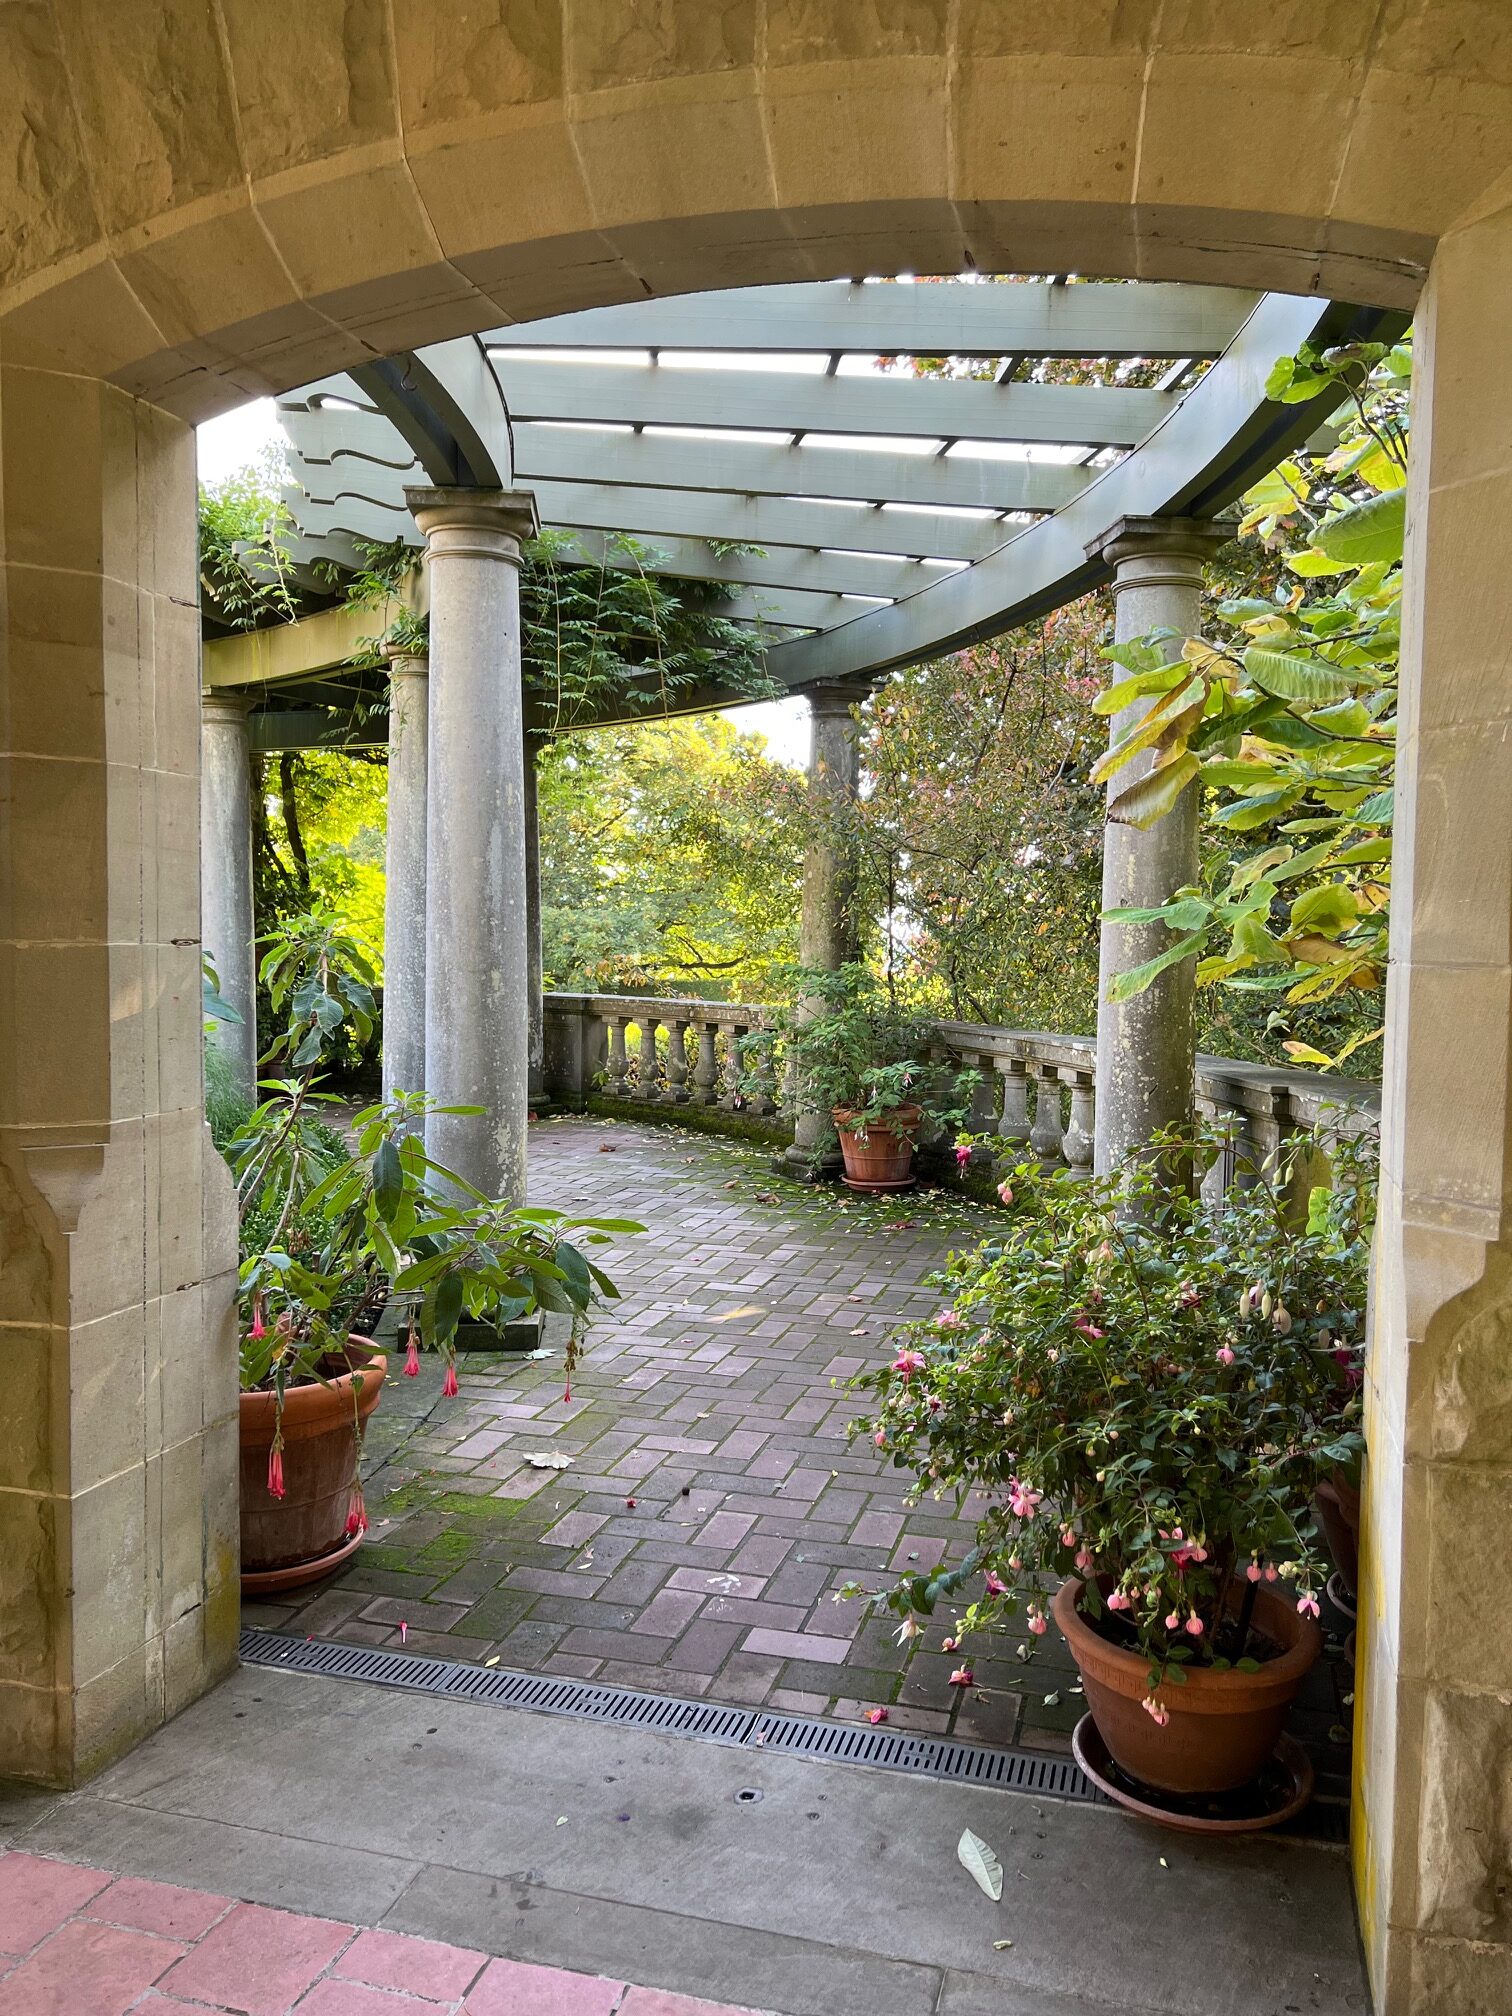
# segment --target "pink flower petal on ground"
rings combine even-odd
[[[876,1707],[868,1712],[866,1718],[870,1724],[876,1725],[886,1722],[889,1718],[887,1709],[883,1707]]]
[[[963,1666],[956,1669],[951,1674],[949,1684],[953,1686],[968,1687],[974,1685],[974,1673],[970,1667]]]

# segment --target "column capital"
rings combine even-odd
[[[1117,520],[1086,545],[1087,556],[1116,568],[1114,590],[1129,585],[1157,585],[1162,581],[1183,582],[1200,577],[1202,565],[1235,534],[1234,526],[1205,518],[1179,517],[1162,518],[1126,516]],[[1131,573],[1124,579],[1123,566],[1130,562],[1147,563]],[[1148,563],[1165,563],[1152,574]]]
[[[814,716],[833,718],[848,716],[852,709],[864,703],[871,689],[869,682],[862,680],[823,681],[801,689]]]
[[[407,677],[429,677],[429,660],[428,651],[409,644],[385,643],[382,648],[391,680]]]
[[[405,499],[430,552],[519,562],[521,542],[537,533],[539,525],[534,492],[473,487],[421,487],[406,488]]]
[[[245,727],[251,710],[252,701],[233,689],[217,688],[202,689],[201,704],[202,720],[234,726]]]

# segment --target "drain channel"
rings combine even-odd
[[[802,1716],[680,1699],[557,1676],[536,1675],[313,1639],[295,1639],[264,1630],[243,1629],[239,1649],[243,1664],[343,1679],[658,1732],[828,1762],[854,1764],[1105,1808],[1112,1805],[1071,1760],[1030,1750],[999,1748],[950,1739],[917,1736]],[[1316,1800],[1283,1833],[1334,1843],[1347,1840],[1347,1817],[1342,1806]]]

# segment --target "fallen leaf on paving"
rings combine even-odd
[[[849,1334],[854,1337],[866,1336],[870,1333],[864,1328],[856,1328],[851,1330]]]
[[[492,1655],[482,1663],[487,1667],[496,1667],[500,1662],[500,1655]]]
[[[567,1824],[567,1816],[559,1816],[555,1824],[559,1827],[563,1825]]]
[[[762,1305],[745,1305],[710,1317],[711,1323],[722,1323],[747,1317],[766,1313]]]
[[[1010,1939],[1002,1939],[993,1942],[993,1949],[999,1951],[1007,1950],[1011,1948],[1014,1942]]]
[[[1001,1864],[991,1847],[969,1828],[962,1832],[958,1845],[958,1860],[988,1897],[996,1902],[1001,1900],[1003,1885],[1003,1872]]]
[[[1060,1696],[1058,1692],[1053,1692],[1046,1694],[1043,1698],[1043,1705],[1050,1707],[1058,1706],[1060,1702]]]
[[[1163,1856],[1159,1858],[1160,1867],[1164,1868],[1168,1868],[1167,1859]]]
[[[738,1187],[740,1180],[739,1178],[733,1178],[726,1181],[722,1187],[727,1188],[731,1188]]]
[[[598,1152],[603,1153],[608,1153],[617,1152],[616,1144],[600,1143]]]
[[[529,1466],[539,1469],[559,1471],[571,1466],[573,1458],[566,1455],[554,1453],[544,1454],[536,1453],[528,1455],[525,1460]]]

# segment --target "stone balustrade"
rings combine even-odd
[[[684,998],[547,993],[545,998],[546,1092],[565,1107],[580,1108],[595,1094],[617,1103],[719,1110],[764,1122],[773,1135],[792,1133],[792,1098],[779,1053],[756,1053],[743,1066],[739,1039],[765,1026],[771,1011],[759,1006]],[[1005,1150],[1090,1173],[1095,1131],[1095,1039],[942,1020],[936,1058],[978,1072],[968,1126],[973,1135],[997,1135]],[[1226,1128],[1231,1144],[1208,1180],[1221,1187],[1248,1168],[1271,1165],[1286,1138],[1318,1127],[1343,1135],[1366,1131],[1379,1120],[1379,1086],[1366,1081],[1198,1055],[1195,1090],[1198,1112]],[[990,1150],[977,1148],[978,1161],[990,1160]]]

